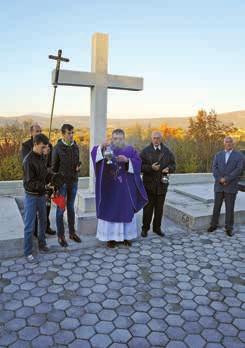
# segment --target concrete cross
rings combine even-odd
[[[103,142],[106,136],[107,114],[107,88],[116,89],[138,91],[143,90],[143,78],[115,75],[108,74],[108,34],[95,33],[92,38],[92,61],[91,72],[85,72],[66,70],[59,70],[59,78],[57,82],[55,81],[56,73],[55,69],[52,73],[52,83],[54,84],[68,86],[89,87],[91,88],[90,129],[90,150],[95,145]],[[90,160],[90,191],[93,192],[94,188],[94,171]]]

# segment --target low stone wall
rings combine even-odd
[[[172,174],[170,177],[170,190],[172,185],[179,185],[196,183],[212,183],[213,181],[213,177],[211,173],[189,173],[187,174]],[[0,181],[0,195],[5,196],[19,196],[23,195],[23,185],[22,180],[17,180],[19,181]],[[80,177],[79,180],[79,189],[84,189],[88,188],[89,184],[89,177]]]

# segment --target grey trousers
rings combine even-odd
[[[225,201],[225,211],[226,209],[225,216],[225,228],[228,229],[233,229],[234,219],[234,209],[236,197],[236,193],[216,192],[215,193],[215,199],[214,203],[213,214],[211,222],[211,226],[216,227],[217,227],[219,220],[220,212],[222,205],[223,201]]]

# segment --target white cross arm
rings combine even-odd
[[[108,74],[107,77],[107,83],[108,83],[107,87],[111,89],[116,89],[127,90],[138,91],[143,90],[143,78],[134,77],[117,75],[112,75]]]
[[[68,70],[60,70],[59,73],[58,81],[57,85],[72,86],[78,86],[91,87],[96,85],[96,75],[95,73],[87,72],[83,72]],[[55,70],[53,70],[52,73],[52,84],[56,83],[55,82]]]
[[[97,85],[102,85],[107,88],[114,89],[128,90],[137,91],[143,90],[143,78],[134,77],[117,75],[105,74],[89,72],[84,72],[68,70],[60,70],[59,72],[58,85],[70,86],[91,87]],[[52,75],[52,83],[55,84],[55,70],[53,70]]]

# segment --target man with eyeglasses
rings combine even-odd
[[[79,149],[76,143],[73,138],[74,136],[74,127],[69,124],[64,124],[61,128],[62,138],[58,141],[53,150],[52,157],[52,170],[54,173],[58,173],[62,174],[64,178],[64,182],[63,186],[59,189],[59,193],[66,198],[67,215],[68,221],[69,237],[77,243],[81,243],[80,237],[76,234],[75,229],[75,211],[74,206],[78,185],[78,176],[80,169],[81,164],[79,158]],[[65,236],[64,222],[63,220],[64,210],[57,206],[56,215],[56,220],[58,239],[59,244],[63,247],[67,247],[68,245]]]

